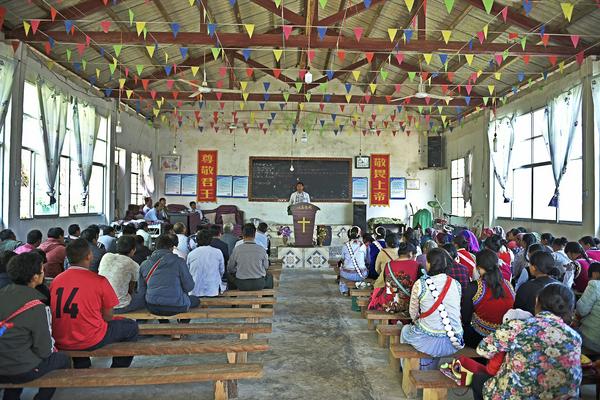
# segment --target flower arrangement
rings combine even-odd
[[[317,230],[317,243],[321,246],[327,237],[328,232],[326,228],[323,226],[319,226]]]
[[[277,233],[278,236],[282,236],[285,239],[289,239],[291,235],[291,230],[289,226],[279,226]]]

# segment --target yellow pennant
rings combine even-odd
[[[488,25],[486,24],[483,28],[484,38],[487,39],[488,33]]]
[[[250,114],[250,124],[253,124],[255,121],[255,114],[256,113],[252,112]]]
[[[388,28],[387,30],[390,41],[393,42],[396,36],[398,29],[394,28]]]
[[[467,62],[470,67],[473,61],[474,57],[474,55],[473,54],[465,54],[465,57]]]
[[[384,106],[382,105],[378,105],[378,110],[381,114],[383,112]]]
[[[347,103],[350,103],[352,96],[351,94],[346,94],[345,96]]]
[[[46,64],[48,69],[51,70],[52,70],[55,64],[56,63],[52,60],[48,60]]]
[[[304,109],[304,103],[299,103],[299,107],[302,112]]]
[[[152,58],[154,54],[155,50],[155,46],[153,45],[149,45],[151,46],[146,46],[147,51],[150,57]]]
[[[445,43],[448,44],[449,41],[451,36],[452,32],[451,30],[442,30],[441,32]]]
[[[488,88],[490,95],[494,95],[493,94],[495,87],[494,85],[488,85]]]
[[[407,8],[410,13],[414,4],[414,0],[405,0],[405,3]]]
[[[479,78],[482,74],[483,72],[480,68],[477,72],[477,77]]]
[[[189,0],[189,2],[190,6],[194,6],[195,0]]]
[[[375,94],[376,88],[377,88],[377,84],[373,83],[371,83],[370,82],[369,87],[371,91],[371,94]]]
[[[159,108],[159,109],[163,107],[162,106],[164,99],[159,99],[161,100],[157,100],[156,102]]]
[[[496,80],[500,80],[501,78],[501,74],[502,76],[501,72],[496,72],[495,71],[494,76]]]
[[[165,64],[169,63],[168,62],[169,56],[167,52],[165,50],[164,54],[165,58]]]
[[[430,53],[424,53],[423,55],[425,60],[428,66],[430,63],[432,58],[432,54]]]
[[[23,23],[23,25],[26,36],[28,36],[31,26],[28,22],[24,20]]]
[[[282,49],[273,49],[273,53],[276,60],[278,62],[280,61],[282,54]]]
[[[352,72],[353,78],[354,76],[355,81],[359,81],[360,75],[360,70],[353,70]]]
[[[196,76],[199,70],[199,67],[197,66],[192,66],[191,69],[193,77],[197,77]]]
[[[252,38],[253,33],[254,31],[255,25],[253,24],[244,24],[244,26],[249,37]]]
[[[143,22],[140,21],[136,22],[136,30],[139,37],[144,30],[146,23],[147,22]]]
[[[447,97],[444,99],[446,103],[446,105],[449,105],[450,101],[450,99],[451,98]]]
[[[155,108],[153,108],[153,113],[155,117],[158,117],[160,110]]]
[[[125,85],[126,79],[122,78],[120,78],[119,81],[119,85],[120,89],[123,89],[124,85]]]
[[[242,96],[244,101],[247,101],[249,94],[250,93],[244,92],[243,91]]]
[[[133,90],[126,90],[126,95],[128,99],[130,99],[133,93]]]
[[[560,2],[561,8],[566,19],[570,22],[571,20],[574,7],[574,4],[566,2],[562,2],[561,4]]]
[[[245,108],[245,103],[243,102],[239,102],[239,106],[240,110],[244,110]]]
[[[100,78],[100,74],[101,72],[99,68],[96,68],[96,76],[98,80]]]
[[[246,90],[248,84],[249,83],[245,81],[241,81],[240,84],[241,90],[244,91]]]
[[[444,124],[446,123],[447,116],[445,115],[441,115],[441,118]]]
[[[559,69],[561,74],[562,74],[564,69],[565,63],[566,62],[562,61],[559,64]]]
[[[440,114],[442,113],[443,109],[443,107],[441,106],[437,106],[438,112]]]

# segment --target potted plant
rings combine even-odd
[[[291,230],[289,226],[279,226],[278,230],[277,231],[277,235],[282,237],[283,242],[284,246],[287,246],[289,238],[290,238],[291,234]]]
[[[317,231],[317,245],[319,246],[323,246],[324,243],[327,238],[328,235],[328,231],[326,227],[324,226],[318,226]]]

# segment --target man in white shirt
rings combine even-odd
[[[151,247],[151,236],[149,232],[148,231],[148,225],[146,222],[142,222],[138,224],[138,230],[136,231],[136,235],[138,235],[144,238],[144,245],[149,248]]]
[[[152,199],[151,197],[145,197],[144,200],[144,206],[142,210],[144,215],[151,209],[153,208],[153,204]]]
[[[204,218],[201,210],[197,208],[197,203],[194,201],[192,201],[189,203],[190,207],[188,211],[191,213],[195,213],[199,214],[200,219]]]
[[[180,253],[185,255],[184,259],[186,258],[191,249],[190,242],[192,241],[186,234],[187,229],[183,223],[176,223],[173,228],[174,231],[178,239],[178,245],[176,246]]]
[[[298,182],[296,185],[296,190],[295,192],[291,194],[289,204],[291,206],[300,203],[310,203],[310,197],[308,193],[304,192],[304,186],[303,182]]]
[[[255,242],[262,247],[267,251],[267,254],[269,251],[269,241],[268,237],[266,233],[268,229],[268,225],[266,223],[262,222],[258,225],[258,226],[255,238]]]
[[[220,287],[225,268],[224,258],[222,252],[218,249],[210,246],[212,235],[208,230],[202,230],[197,233],[197,243],[198,247],[189,253],[187,259],[187,264],[191,274],[195,283],[194,289],[188,295],[200,297],[213,297],[219,295]]]

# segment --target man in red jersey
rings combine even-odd
[[[111,343],[136,341],[138,333],[138,327],[136,321],[127,319],[113,320],[113,307],[120,303],[112,287],[107,279],[89,270],[93,257],[87,241],[83,239],[77,239],[70,242],[65,251],[70,264],[70,268],[56,277],[51,286],[51,307],[53,319],[52,328],[57,347],[62,350],[94,350]],[[111,368],[128,368],[134,357],[114,357]],[[90,358],[73,358],[74,368],[89,368],[91,364]]]

